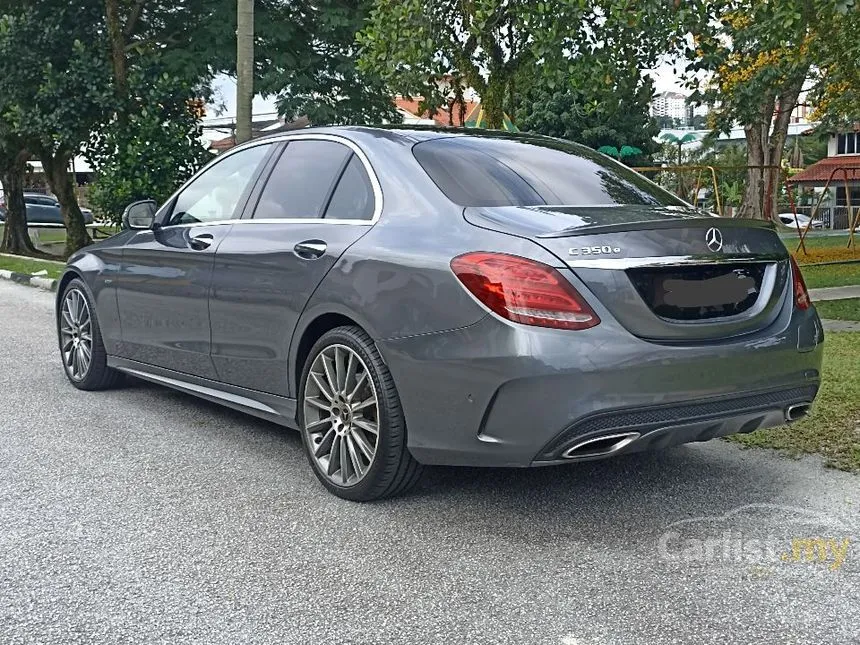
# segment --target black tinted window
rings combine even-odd
[[[347,159],[353,152],[346,146],[332,141],[299,140],[290,143],[278,161],[262,193],[254,215],[256,219],[279,218],[316,218],[321,216],[332,187],[342,170]]]
[[[496,206],[565,205],[589,206],[626,204],[658,206],[662,205],[685,206],[682,201],[629,169],[585,147],[564,142],[537,138],[495,139],[454,137],[426,141],[418,144],[413,148],[416,159],[441,190],[455,203],[465,206]]]
[[[45,197],[34,195],[25,195],[24,199],[25,203],[37,205],[52,206],[58,202],[46,196]]]
[[[369,178],[361,161],[353,154],[337,185],[325,214],[326,219],[348,219],[371,220],[374,209],[374,197],[372,188]]]

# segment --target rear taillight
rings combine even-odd
[[[456,257],[450,262],[453,272],[466,288],[482,303],[498,315],[517,323],[568,330],[583,330],[599,324],[600,319],[569,282],[555,269],[542,263],[511,255],[485,252],[473,252]]]
[[[789,255],[791,265],[793,285],[794,300],[797,308],[804,311],[810,307],[810,300],[807,288],[799,267],[794,257]]]

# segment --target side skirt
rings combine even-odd
[[[231,385],[119,357],[108,356],[107,361],[108,366],[135,377],[172,388],[279,424],[294,429],[298,429],[296,418],[297,403],[295,399],[273,395]]]

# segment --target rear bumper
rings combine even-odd
[[[429,464],[524,467],[570,461],[561,455],[577,441],[600,435],[634,432],[641,436],[611,455],[701,440],[783,424],[787,407],[812,403],[819,385],[823,335],[815,310],[796,311],[790,307],[766,330],[731,339],[688,345],[657,344],[634,337],[610,317],[594,328],[576,333],[509,324],[490,315],[468,328],[377,343],[394,377],[406,414],[409,449],[418,461]]]
[[[805,386],[660,406],[607,411],[581,419],[551,440],[535,457],[533,464],[538,465],[596,459],[628,453],[663,448],[684,443],[705,441],[737,433],[747,433],[764,428],[778,426],[802,418],[817,394],[818,384],[810,384]]]

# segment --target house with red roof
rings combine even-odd
[[[837,229],[847,229],[860,213],[860,122],[850,129],[832,133],[828,145],[828,156],[788,179],[789,183],[801,188],[820,191],[827,188],[827,194],[822,202],[817,218],[822,220],[826,228]]]
[[[404,118],[404,123],[434,125],[440,127],[463,127],[467,117],[479,103],[475,100],[451,101],[447,107],[439,109],[432,114],[421,106],[423,97],[407,97],[397,96],[395,100],[395,106]]]

